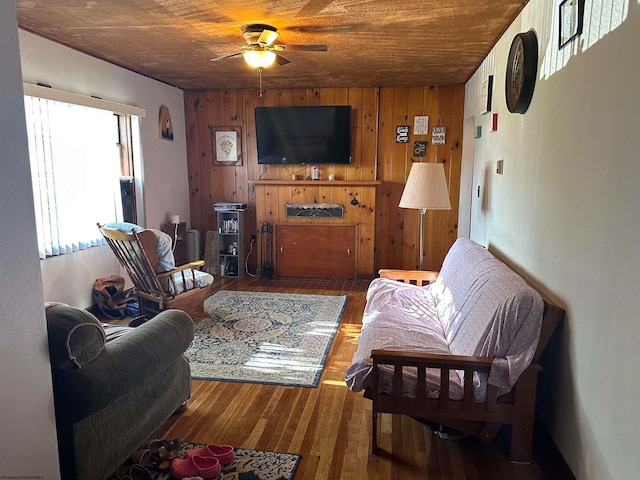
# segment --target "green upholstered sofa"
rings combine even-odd
[[[61,473],[63,479],[104,480],[167,420],[190,396],[191,384],[190,367],[183,354],[193,339],[194,330],[192,318],[181,310],[166,310],[142,325],[108,341],[104,326],[89,311],[65,305],[56,305],[46,309]]]

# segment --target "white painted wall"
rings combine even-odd
[[[640,0],[587,0],[584,33],[575,43],[559,52],[557,45],[557,2],[531,0],[466,85],[465,116],[483,127],[482,137],[463,146],[475,152],[473,188],[481,187],[481,199],[472,194],[471,237],[506,256],[568,311],[565,325],[544,358],[539,412],[576,477],[581,480],[632,479],[640,472],[640,456],[637,451],[640,428],[640,372],[638,365],[640,266],[640,157],[640,94],[637,87],[640,76]],[[504,79],[509,46],[516,33],[535,29],[539,44],[539,74],[531,106],[524,115],[508,113],[504,98]],[[499,113],[499,131],[489,132],[489,116],[481,115],[479,103],[482,81],[490,74],[494,74],[493,111]],[[495,174],[495,161],[504,158],[504,176]]]
[[[36,232],[32,193],[29,187],[31,182],[23,102],[17,26],[15,18],[15,0],[0,2],[0,101],[0,163],[2,167],[0,178],[0,201],[3,226],[0,230],[0,308],[1,315],[0,338],[0,431],[3,437],[0,452],[0,474],[5,478],[31,478],[58,479],[59,475],[52,389],[43,300],[36,240]]]
[[[19,35],[23,80],[29,83],[44,83],[57,89],[87,95],[93,95],[109,100],[141,107],[147,111],[147,117],[140,120],[140,133],[142,153],[142,170],[135,175],[144,181],[144,217],[137,223],[150,228],[158,228],[173,214],[177,214],[189,224],[189,200],[183,94],[181,90],[105,62],[21,30]],[[104,246],[41,261],[45,300],[55,300],[83,307],[91,305],[91,287],[95,278],[118,274],[127,277],[118,268],[117,262],[108,247]],[[169,141],[159,138],[158,121],[160,105],[165,105],[169,108],[174,132],[174,141]],[[75,279],[70,284],[69,278]]]

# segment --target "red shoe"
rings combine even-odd
[[[184,459],[176,458],[172,460],[170,472],[173,477],[179,479],[198,476],[204,479],[209,479],[218,476],[221,470],[221,465],[217,458],[211,457],[204,457],[197,455],[195,455]]]
[[[212,457],[217,458],[221,465],[226,465],[232,463],[235,457],[234,448],[229,445],[223,445],[209,444],[200,448],[189,450],[186,451],[185,456],[188,458],[197,455],[203,457]]]

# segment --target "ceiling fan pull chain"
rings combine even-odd
[[[262,67],[258,67],[257,70],[259,77],[259,92],[258,97],[261,98],[262,98],[263,94],[262,83],[262,72],[263,68]]]

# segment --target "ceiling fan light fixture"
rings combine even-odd
[[[247,64],[254,68],[265,68],[271,66],[275,62],[276,56],[274,52],[267,50],[248,50],[243,53],[243,57]]]

